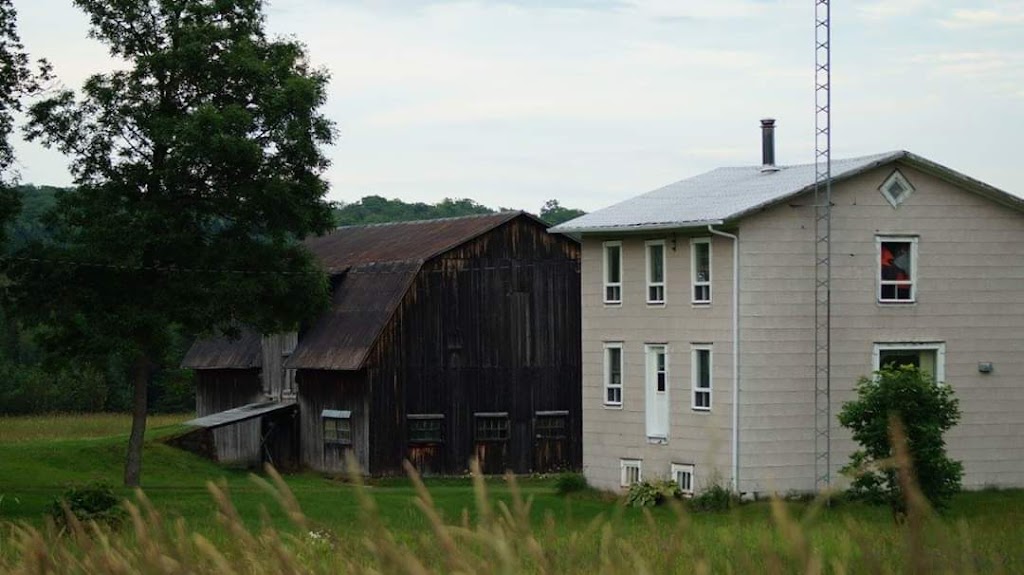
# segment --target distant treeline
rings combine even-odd
[[[420,202],[408,203],[398,199],[387,199],[381,196],[371,195],[349,204],[341,203],[337,205],[334,212],[336,224],[340,226],[434,219],[493,213],[510,210],[505,208],[492,209],[468,198],[458,199],[446,198],[434,205]],[[581,210],[563,208],[557,200],[548,200],[537,214],[549,224],[555,225],[584,214]]]
[[[110,411],[126,412],[131,410],[131,384],[127,362],[115,352],[101,361],[81,362],[75,359],[46,354],[37,341],[47,336],[47,325],[23,325],[9,319],[5,310],[0,309],[0,414],[24,414],[61,411],[81,412]],[[435,204],[411,203],[375,196],[367,196],[353,203],[338,203],[334,211],[335,221],[338,226],[429,219],[495,213],[505,208],[492,209],[469,199],[445,199]],[[53,208],[60,193],[73,193],[74,189],[46,186],[23,185],[16,189],[21,193],[22,209],[19,216],[9,225],[5,253],[9,254],[34,241],[42,241],[52,236],[53,231],[47,222],[46,213]],[[156,374],[149,386],[150,412],[181,412],[194,410],[194,384],[190,370],[166,369]],[[553,226],[584,213],[578,210],[563,208],[557,200],[549,200],[539,211],[538,215]],[[191,334],[177,333],[175,342],[164,365],[178,365],[193,338]]]

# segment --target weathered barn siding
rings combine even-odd
[[[284,369],[283,362],[296,349],[297,335],[296,331],[286,333],[269,335],[261,337],[261,375],[264,392],[268,397],[290,397],[295,395],[295,369]]]
[[[362,372],[300,370],[297,379],[298,388],[299,418],[298,432],[301,439],[301,464],[319,471],[338,473],[347,472],[343,447],[324,445],[322,412],[326,409],[333,410],[347,410],[353,412],[351,421],[353,438],[352,450],[362,470],[369,470],[368,441],[370,434],[370,423],[369,398]]]
[[[199,417],[212,414],[243,405],[264,400],[263,388],[258,369],[205,369],[196,371],[196,410]],[[261,425],[259,418],[212,430],[217,460],[222,462],[258,466],[262,459],[260,447]]]
[[[473,453],[483,453],[489,472],[537,470],[534,421],[537,411],[566,410],[568,434],[562,447],[543,446],[564,454],[562,462],[540,457],[551,466],[579,468],[581,427],[579,393],[580,353],[578,245],[561,237],[548,235],[544,227],[530,218],[520,217],[426,263],[371,354],[367,368],[374,418],[370,440],[370,468],[373,473],[401,472],[401,460],[429,458],[431,469],[454,473],[464,472]],[[438,447],[409,446],[406,414],[444,414],[444,444]],[[475,439],[475,413],[508,412],[511,434],[507,442],[477,446]]]

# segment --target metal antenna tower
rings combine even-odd
[[[815,216],[815,455],[815,486],[818,491],[830,487],[830,467],[831,461],[830,440],[831,418],[830,352],[831,318],[831,192],[831,124],[830,113],[831,105],[830,82],[831,73],[830,48],[831,39],[830,24],[830,0],[815,0],[815,181],[814,194]]]

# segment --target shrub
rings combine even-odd
[[[74,486],[69,488],[58,498],[51,503],[49,510],[49,514],[59,526],[67,526],[67,517],[64,506],[80,521],[92,521],[112,527],[116,527],[122,523],[126,516],[125,511],[121,505],[120,500],[109,485],[97,483],[83,486]]]
[[[632,484],[626,494],[625,502],[627,505],[635,507],[650,507],[658,505],[671,498],[678,498],[682,496],[678,486],[675,482],[668,480],[662,480],[653,482],[644,481]]]
[[[894,459],[891,421],[902,422],[909,455],[920,491],[935,508],[943,509],[960,489],[963,468],[961,463],[950,459],[945,452],[944,432],[953,427],[960,419],[958,402],[949,386],[935,383],[929,375],[910,365],[876,371],[875,378],[862,377],[857,384],[857,398],[844,404],[839,415],[839,423],[852,431],[853,439],[862,447],[851,455],[850,462],[842,471],[854,477],[850,490],[851,497],[889,505],[898,517],[905,512],[907,497],[902,491]]]
[[[739,496],[727,487],[716,481],[697,495],[688,501],[688,505],[689,509],[696,512],[717,512],[726,511],[739,504]]]
[[[570,472],[563,472],[558,475],[555,480],[555,484],[556,492],[560,495],[566,495],[587,489],[588,485],[586,478],[582,473]]]

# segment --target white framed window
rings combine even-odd
[[[711,284],[712,278],[712,249],[711,238],[692,238],[691,243],[691,262],[692,304],[709,304],[712,300]]]
[[[694,494],[695,476],[695,469],[693,464],[683,464],[671,463],[671,478],[677,485],[681,493],[685,496],[691,496]]]
[[[642,481],[642,460],[636,459],[620,459],[620,486],[627,487]]]
[[[664,304],[666,291],[665,283],[666,269],[665,240],[654,240],[645,242],[646,254],[647,304]]]
[[[621,304],[622,300],[622,243],[619,241],[609,241],[603,243],[603,255],[604,303],[609,304]]]
[[[663,344],[645,344],[646,362],[646,403],[645,408],[646,434],[649,439],[658,439],[660,443],[667,441],[669,435],[670,419],[668,357],[668,347]]]
[[[604,346],[604,397],[603,401],[605,406],[622,407],[623,367],[623,355],[621,342],[606,342]]]
[[[932,375],[935,382],[945,383],[945,342],[894,342],[892,343],[875,343],[873,347],[872,370],[877,371],[884,367],[896,367],[904,365],[912,365]]]
[[[912,303],[916,301],[917,285],[918,238],[914,236],[876,236],[876,253],[878,258],[877,273],[877,283],[878,287],[877,298],[880,303]]]
[[[695,344],[691,345],[692,353],[692,410],[710,411],[712,407],[712,346],[708,344]]]
[[[897,208],[916,190],[897,168],[890,175],[878,189],[893,208]]]

